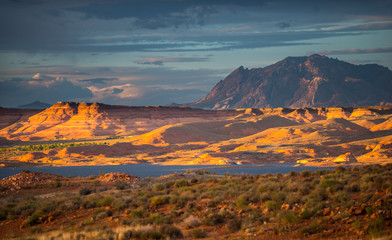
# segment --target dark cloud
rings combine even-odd
[[[311,4],[307,1],[270,0],[266,1],[195,1],[162,0],[111,1],[106,0],[96,1],[48,1],[22,1],[18,4],[6,1],[0,11],[0,30],[2,34],[0,41],[0,50],[34,52],[40,51],[49,52],[89,52],[93,53],[106,52],[128,52],[222,50],[298,45],[297,41],[348,35],[364,31],[371,31],[392,28],[389,9],[387,5],[388,1],[380,0],[359,3],[352,1],[341,1],[338,8],[328,1],[318,1]],[[250,36],[241,32],[230,32],[218,34],[212,30],[200,34],[188,33],[186,29],[176,29],[182,27],[194,29],[208,24],[218,26],[259,23],[270,21],[278,22],[277,26],[283,29],[292,28],[292,22],[282,21],[282,19],[295,19],[295,27],[308,26],[322,23],[326,24],[344,22],[351,18],[365,20],[361,25],[344,27],[343,25],[338,29],[325,30],[315,29],[311,31],[307,29],[294,31],[283,36],[278,32],[272,32],[276,39],[272,41],[265,41],[265,34],[271,30],[261,31],[257,25],[248,32],[260,32]],[[371,20],[371,16],[385,17],[386,21]],[[168,30],[165,35],[154,33],[162,29]],[[226,43],[224,47],[214,46],[218,43]],[[252,41],[252,37],[258,37],[259,43]],[[315,6],[320,10],[316,14],[314,10]],[[186,43],[183,39],[189,39]]]
[[[113,88],[113,94],[118,94],[123,92],[125,90],[118,88]]]
[[[276,24],[278,25],[277,26],[282,29],[283,29],[287,28],[291,26],[291,24],[287,22],[280,22]]]
[[[377,60],[357,59],[351,59],[347,60],[347,61],[354,64],[374,64],[374,63],[378,64],[382,61]]]
[[[13,107],[24,104],[27,102],[32,102],[37,100],[42,102],[46,102],[52,104],[58,101],[77,101],[93,97],[92,92],[88,89],[77,86],[70,82],[66,80],[59,81],[55,81],[51,83],[35,81],[31,81],[28,79],[14,79],[11,81],[0,81],[0,105],[7,107]]]
[[[388,53],[392,52],[392,47],[387,47],[385,48],[379,48],[361,49],[353,49],[335,50],[323,50],[319,52],[319,54],[326,55],[343,55],[362,54],[383,53]]]
[[[78,80],[81,82],[86,82],[94,84],[102,84],[113,81],[118,80],[118,78],[91,78],[93,79],[88,79]]]
[[[150,57],[152,58],[147,58],[136,61],[135,63],[149,65],[162,65],[165,63],[176,62],[174,63],[189,62],[204,62],[209,60],[209,58],[203,57],[179,57],[175,58],[159,57]]]
[[[388,21],[389,22],[370,23],[357,24],[353,26],[351,26],[339,28],[336,30],[334,30],[339,32],[356,31],[370,31],[383,30],[392,29],[392,22]],[[392,19],[388,19],[391,20],[392,20]]]

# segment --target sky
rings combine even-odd
[[[392,0],[363,1],[357,0],[207,0],[0,0],[0,106],[13,107],[29,103],[37,100],[52,104],[62,101],[97,102],[121,105],[162,105],[172,103],[185,103],[197,101],[208,93],[212,87],[240,65],[248,68],[265,67],[290,56],[307,56],[315,53],[357,64],[377,63],[392,69]]]

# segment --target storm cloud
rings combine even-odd
[[[49,82],[45,81],[37,82],[39,81],[33,81],[29,79],[14,79],[10,81],[0,81],[0,102],[2,107],[13,107],[33,102],[34,101],[39,101],[51,104],[61,101],[82,101],[93,97],[92,93],[89,89],[77,86],[66,80],[55,81],[55,80]]]
[[[175,102],[180,103],[198,100],[218,82],[239,66],[254,67],[263,67],[289,56],[299,56],[314,53],[329,55],[352,62],[376,62],[392,68],[392,44],[392,6],[389,0],[362,1],[346,0],[335,1],[327,0],[312,1],[304,0],[295,1],[285,0],[157,0],[88,0],[84,1],[70,0],[0,0],[0,106],[15,106],[38,100],[50,103],[69,100],[98,101],[116,104],[154,105]]]

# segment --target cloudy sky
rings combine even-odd
[[[0,106],[12,107],[37,100],[53,104],[58,101],[81,101],[128,105],[161,105],[174,102],[183,103],[195,101],[201,98],[220,80],[241,65],[250,68],[267,66],[288,56],[302,56],[318,53],[357,64],[377,63],[392,69],[392,2],[388,0],[374,0],[370,1],[350,0],[215,0],[53,0],[0,0]]]

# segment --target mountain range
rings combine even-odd
[[[228,75],[225,79],[219,82],[205,97],[198,101],[186,105],[192,107],[210,109],[262,108],[288,107],[292,108],[315,107],[352,106],[364,106],[387,105],[392,103],[392,71],[385,67],[375,64],[357,65],[315,54],[308,57],[288,57],[272,65],[262,68],[247,69],[241,66]]]
[[[34,101],[34,102],[28,104],[22,105],[17,106],[16,108],[21,109],[45,109],[51,107],[52,105],[50,104],[38,101]]]

